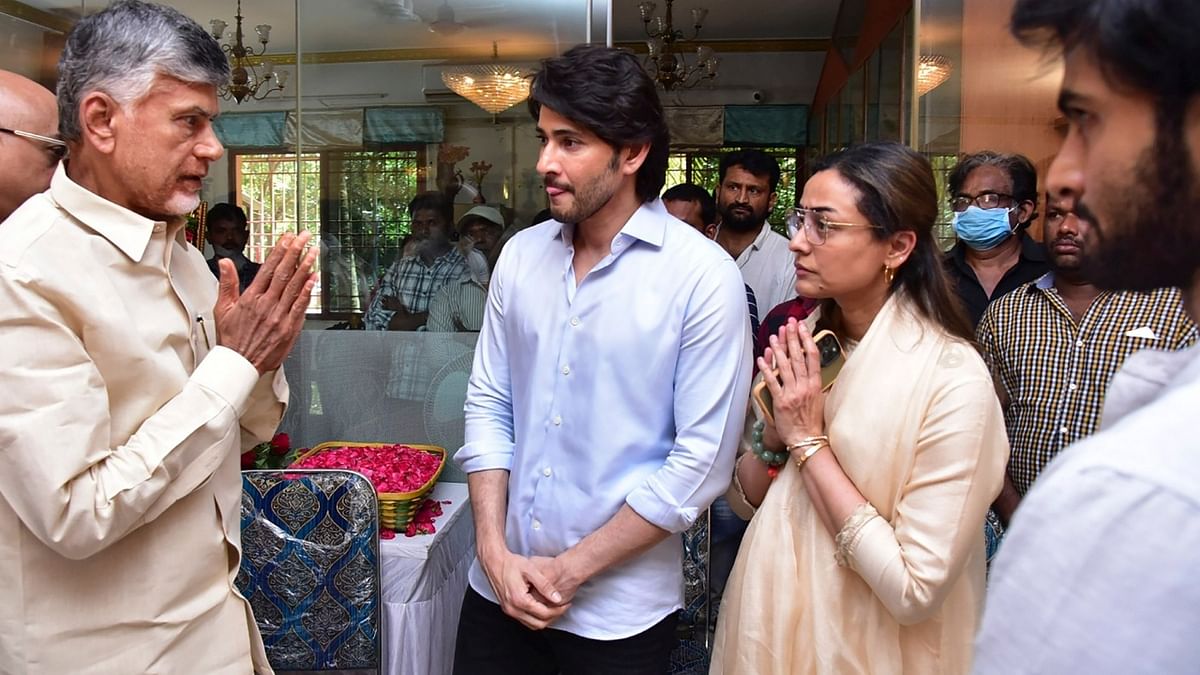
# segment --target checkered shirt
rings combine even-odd
[[[457,248],[452,248],[427,267],[419,255],[402,258],[391,266],[372,302],[364,320],[366,330],[385,330],[395,312],[382,308],[382,299],[386,296],[398,297],[411,312],[426,312],[434,295],[443,287],[470,277],[470,272],[466,260]],[[421,351],[425,341],[415,337],[398,339],[393,351],[385,394],[390,398],[405,401],[419,401],[424,399],[432,374],[428,359]]]
[[[1095,299],[1077,325],[1054,285],[1052,272],[995,300],[984,313],[976,334],[1001,394],[1008,398],[1004,412],[1011,449],[1008,473],[1019,494],[1024,495],[1049,461],[1065,447],[1093,433],[1098,426],[1109,381],[1129,355],[1142,349],[1181,350],[1198,341],[1197,327],[1186,314],[1178,289],[1160,289],[1150,292],[1105,292]]]
[[[419,255],[401,258],[390,267],[364,318],[366,330],[386,330],[395,312],[382,307],[382,301],[385,296],[397,297],[412,312],[419,313],[427,311],[433,295],[444,286],[469,276],[469,269],[465,259],[457,248],[453,248],[427,266]]]

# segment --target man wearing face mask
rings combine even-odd
[[[214,251],[213,257],[208,260],[209,268],[219,280],[220,276],[218,261],[225,257],[233,262],[238,274],[240,290],[244,292],[254,278],[261,265],[248,259],[243,252],[248,240],[248,219],[244,210],[239,206],[221,202],[208,211],[206,239]]]
[[[1037,190],[1037,173],[1031,162],[1022,155],[983,151],[962,157],[951,174],[949,184],[957,244],[946,254],[945,265],[974,325],[978,325],[989,303],[1023,284],[1041,277],[1049,269],[1043,247],[1026,235],[1025,231],[1036,216]]]

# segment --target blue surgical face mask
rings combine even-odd
[[[962,212],[956,212],[953,217],[953,227],[959,239],[972,249],[979,251],[986,251],[994,248],[1006,240],[1015,231],[1008,216],[1016,207],[1005,209],[1001,208],[985,209],[972,205]]]

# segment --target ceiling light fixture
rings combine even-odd
[[[941,55],[923,55],[919,58],[917,80],[917,94],[919,98],[948,80],[952,73],[953,69],[950,59]]]
[[[528,97],[530,89],[530,82],[525,73],[518,67],[494,62],[485,64],[444,67],[441,76],[443,83],[454,92],[474,103],[486,111],[495,115],[515,105]],[[498,46],[493,42],[493,59],[498,59]]]
[[[264,23],[254,27],[262,47],[257,51],[244,45],[243,38],[241,0],[237,0],[237,11],[235,17],[235,27],[234,42],[221,44],[222,48],[229,57],[231,69],[231,78],[227,84],[219,88],[219,94],[224,98],[233,100],[239,104],[247,99],[261,100],[271,93],[281,91],[285,86],[288,74],[286,71],[276,72],[271,62],[262,59],[268,43],[271,26]],[[221,19],[211,19],[211,35],[217,40],[221,40],[228,23]],[[263,73],[260,77],[259,68]]]
[[[653,2],[641,2],[638,7],[646,35],[649,54],[645,62],[646,70],[664,90],[669,91],[675,88],[690,88],[702,81],[716,78],[718,61],[710,47],[698,45],[695,49],[695,64],[690,66],[686,63],[683,46],[690,46],[698,37],[708,10],[701,8],[692,8],[693,33],[690,39],[673,26],[673,0],[666,0],[665,16],[653,16],[657,4]]]

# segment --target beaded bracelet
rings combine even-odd
[[[770,478],[774,479],[778,474],[781,466],[785,464],[789,456],[788,452],[775,452],[764,449],[763,436],[766,424],[761,420],[757,420],[752,427],[751,442],[751,448],[755,456],[761,461],[767,465],[767,472]]]

